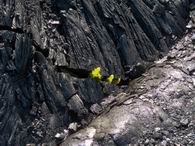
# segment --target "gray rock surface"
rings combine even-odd
[[[127,70],[139,63],[146,67],[151,64],[154,60],[168,53],[170,47],[174,42],[176,38],[180,37],[185,32],[189,10],[190,0],[171,0],[167,1],[157,0],[93,0],[30,0],[1,0],[0,3],[0,146],[23,146],[27,144],[38,144],[52,142],[55,138],[56,133],[60,133],[67,128],[70,123],[77,122],[83,126],[87,125],[97,115],[90,111],[90,106],[98,103],[104,109],[105,103],[109,103],[109,107],[113,105],[115,101],[114,96],[109,98],[111,101],[103,100],[109,95],[114,92],[121,92],[122,89],[103,83],[98,83],[94,80],[89,78],[83,79],[78,78],[68,73],[59,73],[54,70],[55,66],[66,66],[79,71],[84,70],[89,70],[100,65],[104,74],[113,74],[124,77]],[[151,105],[142,101],[136,101],[148,110],[149,117],[145,117],[150,121],[155,112],[149,112],[155,108]],[[134,115],[136,120],[128,119],[127,124],[133,125],[135,121],[139,121],[139,118]],[[118,142],[123,143],[125,136],[115,135]],[[130,79],[142,75],[138,72],[135,72]],[[144,128],[144,124],[140,123],[140,129]],[[128,110],[130,110],[130,106],[123,106]],[[158,118],[153,119],[158,123]],[[136,141],[136,133],[134,133],[135,137],[134,141]],[[125,110],[123,114],[128,114]],[[110,137],[106,137],[109,141]],[[128,130],[126,135],[129,135]]]
[[[102,111],[105,111],[92,121],[87,127],[68,137],[60,146],[77,146],[81,145],[86,146],[126,146],[135,144],[140,145],[195,145],[195,120],[194,110],[195,104],[194,100],[195,90],[195,76],[186,72],[188,65],[194,64],[195,56],[194,49],[191,41],[192,33],[189,33],[176,44],[167,56],[155,62],[154,66],[149,69],[142,77],[136,79],[130,83],[129,88],[123,93],[121,93],[116,96],[112,105],[110,104]],[[172,55],[174,54],[175,58],[168,58],[168,56]]]

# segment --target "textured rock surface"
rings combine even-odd
[[[191,39],[193,32],[187,35],[175,45],[167,56],[155,62],[154,66],[149,69],[142,77],[136,79],[130,83],[130,86],[125,93],[121,93],[114,97],[112,105],[107,107],[102,114],[92,121],[87,127],[68,137],[60,146],[76,146],[81,145],[88,146],[86,145],[97,146],[126,146],[135,144],[146,145],[160,145],[164,146],[171,145],[195,145],[195,113],[194,115],[195,103],[194,93],[195,85],[195,68],[194,64],[195,60],[195,52],[194,54],[195,47],[192,43]]]
[[[56,133],[68,127],[69,123],[74,122],[84,125],[90,121],[94,114],[90,110],[91,105],[101,103],[102,99],[118,87],[111,87],[102,83],[98,83],[91,79],[82,79],[76,78],[67,73],[58,73],[54,71],[54,65],[64,65],[76,69],[84,69],[89,70],[97,66],[101,66],[105,74],[112,73],[117,75],[123,77],[127,70],[138,63],[147,66],[156,59],[167,53],[175,38],[181,36],[185,29],[189,6],[189,0],[171,0],[167,2],[160,0],[101,0],[102,1],[94,0],[39,0],[0,0],[0,106],[0,146],[13,145],[17,145],[22,146],[28,143],[40,143],[52,141]],[[141,102],[142,106],[151,110],[154,108]],[[95,113],[99,113],[100,108],[95,107]]]

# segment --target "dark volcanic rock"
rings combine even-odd
[[[148,1],[150,0],[92,0],[30,0],[1,0],[0,3],[0,146],[13,146],[17,145],[22,146],[28,143],[34,143],[53,142],[56,133],[64,130],[71,122],[88,123],[93,115],[90,111],[91,105],[98,103],[114,89],[119,89],[116,87],[109,87],[109,91],[105,91],[108,85],[102,83],[98,83],[94,80],[89,78],[85,79],[78,78],[68,73],[59,73],[54,70],[56,65],[69,67],[79,71],[84,70],[90,70],[97,66],[101,66],[103,73],[107,75],[111,73],[124,78],[126,72],[133,72],[132,77],[130,73],[130,79],[135,78],[137,73],[141,74],[144,73],[137,68],[130,70],[134,66],[141,64],[145,68],[156,59],[168,52],[170,46],[173,42],[172,36],[180,37],[184,32],[188,16],[189,0],[181,0],[164,2],[161,0]],[[124,131],[124,136],[116,135],[116,142],[123,145],[126,136],[132,135],[128,131]],[[145,108],[153,109],[147,105]],[[109,143],[109,137],[105,137],[107,138]]]

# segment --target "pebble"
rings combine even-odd
[[[161,130],[161,128],[160,127],[156,127],[155,130],[155,132],[157,132]]]
[[[65,138],[65,134],[63,133],[57,133],[55,136],[56,139],[61,140]]]
[[[146,139],[145,144],[149,144],[150,140],[148,139]]]
[[[167,142],[168,141],[164,140],[161,142],[161,146],[167,146]]]
[[[54,21],[51,20],[47,23],[54,25],[60,24],[60,22],[56,20]]]
[[[189,23],[186,27],[187,29],[191,29],[192,27],[191,23],[190,25]]]
[[[186,126],[189,124],[189,120],[187,119],[181,119],[180,121],[181,125]]]
[[[55,137],[57,140],[61,140],[66,139],[69,134],[69,130],[64,129],[63,133],[57,133],[55,136]]]
[[[76,122],[75,123],[71,123],[68,128],[70,130],[75,132],[76,130],[77,132],[78,124]]]

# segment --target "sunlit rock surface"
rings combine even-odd
[[[188,17],[189,17],[189,0],[171,0],[167,1],[159,0],[100,0],[102,1],[94,0],[33,0],[1,0],[0,3],[0,145],[3,146],[22,146],[30,143],[34,144],[49,143],[54,141],[56,133],[59,133],[68,127],[70,123],[77,122],[80,127],[87,125],[97,113],[101,114],[105,107],[112,105],[112,100],[107,102],[105,98],[114,91],[119,93],[122,89],[108,85],[104,83],[98,83],[94,80],[89,78],[83,79],[75,77],[68,73],[59,73],[54,70],[55,65],[70,67],[80,71],[80,69],[89,70],[100,65],[104,74],[114,74],[120,77],[124,77],[125,73],[134,66],[140,64],[146,67],[160,57],[166,54],[177,38],[182,36],[185,31]],[[131,112],[123,111],[125,115],[133,115],[133,119],[125,119],[125,121],[117,121],[120,126],[114,130],[121,131],[123,135],[115,135],[117,143],[123,144],[126,135],[132,134],[132,141],[137,141],[137,135],[141,133],[129,133],[129,130],[125,131],[125,123],[135,129],[134,124],[141,118],[134,116],[140,110],[145,112],[139,115],[145,117],[150,121],[154,117],[154,121],[158,123],[160,120],[153,115],[156,113],[158,116],[159,112],[154,112],[155,106],[139,100],[135,102],[143,105]],[[92,127],[89,131],[91,136],[86,142],[89,144],[98,131]],[[137,123],[138,128],[144,128],[144,123]],[[179,77],[183,74],[172,71]],[[124,106],[125,109],[130,110],[130,106]],[[118,126],[110,124],[111,129]],[[136,76],[140,76],[140,72],[135,72]],[[91,105],[96,105],[92,111]],[[111,111],[107,116],[113,116]],[[116,120],[121,118],[116,114]],[[109,130],[104,133],[110,133]],[[118,110],[122,109],[114,107]],[[147,113],[144,109],[148,109]]]
[[[195,106],[195,68],[194,64],[195,60],[195,52],[194,54],[195,47],[192,43],[191,38],[194,33],[190,33],[183,38],[175,45],[167,56],[155,62],[154,66],[147,71],[143,76],[131,82],[129,89],[115,97],[115,99],[111,106],[107,106],[103,113],[95,119],[85,128],[72,135],[66,139],[64,141],[60,146],[73,146],[81,144],[85,145],[110,146],[124,146],[132,144],[151,145],[195,145],[195,116],[194,112]]]

